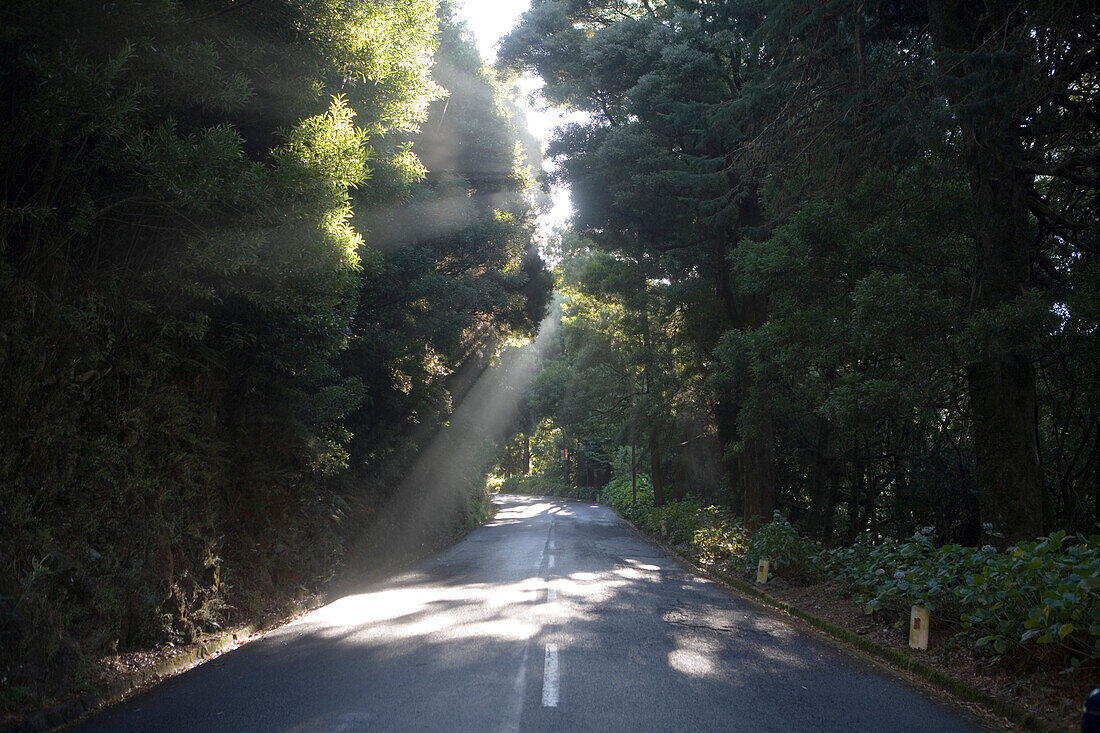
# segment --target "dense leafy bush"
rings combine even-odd
[[[696,529],[691,540],[691,545],[698,553],[699,561],[705,565],[714,566],[726,565],[735,558],[743,555],[745,550],[747,534],[737,520],[715,522],[713,525],[703,526]]]
[[[670,502],[654,511],[658,526],[658,530],[671,541],[676,544],[684,544],[689,543],[693,540],[696,530],[714,520],[717,516],[701,505],[696,501],[689,498],[681,501]]]
[[[484,490],[469,493],[466,499],[466,505],[464,514],[461,522],[468,527],[475,527],[487,521],[495,515],[496,508],[488,491]]]
[[[857,601],[866,604],[869,612],[881,609],[903,610],[916,603],[934,609],[942,620],[957,620],[963,633],[974,633],[977,645],[991,644],[999,654],[1013,648],[1038,654],[1052,654],[1075,666],[1100,662],[1100,538],[1057,532],[1037,542],[1020,543],[1001,554],[991,547],[969,548],[951,544],[936,548],[927,529],[904,542],[889,542],[878,545],[860,544],[832,551],[826,560],[833,576],[851,583]]]
[[[654,505],[652,486],[649,476],[645,474],[637,474],[637,499],[635,503],[631,478],[627,476],[617,476],[601,489],[599,500],[617,510],[625,510],[635,505],[651,509]]]
[[[636,495],[636,501],[630,477],[626,476],[615,477],[601,489],[599,498],[601,502],[613,508],[622,516],[637,525],[654,531],[650,517],[654,509],[654,500],[652,486],[648,475],[640,474],[637,476]]]
[[[1073,666],[1100,663],[1100,535],[1086,538],[1082,535],[1067,538],[1065,532],[1057,532],[1037,542],[1019,544],[1005,553],[983,553],[985,562],[955,591],[962,609],[960,619],[964,628],[985,632],[978,644],[992,643],[997,652],[1003,652],[1011,645],[1047,646],[1066,655]]]
[[[797,580],[820,580],[824,571],[824,561],[820,544],[800,537],[795,529],[779,512],[775,512],[772,522],[761,527],[749,537],[741,563],[748,572],[755,573],[759,560],[765,558],[770,561],[770,572],[779,574],[781,570],[784,577]]]
[[[650,532],[662,535],[674,543],[689,546],[705,564],[724,565],[729,558],[740,555],[744,550],[746,535],[740,523],[729,510],[712,505],[704,506],[694,498],[688,497],[680,501],[668,503],[661,507],[654,507],[651,482],[649,475],[639,474],[637,484],[637,502],[629,477],[615,477],[601,492],[600,499],[636,525]]]
[[[532,475],[528,476],[512,476],[492,483],[493,490],[500,493],[526,495],[544,495],[555,494],[563,488],[560,480],[555,481],[540,475]]]
[[[828,561],[833,576],[848,582],[856,592],[856,600],[866,605],[868,611],[872,612],[883,608],[896,610],[919,604],[947,615],[958,613],[958,602],[952,590],[965,583],[966,578],[984,559],[992,548],[976,551],[954,545],[935,547],[929,535],[930,531],[915,534],[905,542],[888,541],[877,545],[866,542],[859,542],[850,547],[837,549],[829,552]]]

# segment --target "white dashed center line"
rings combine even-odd
[[[559,700],[559,679],[558,648],[557,644],[546,644],[545,656],[542,703],[543,707],[557,707]]]

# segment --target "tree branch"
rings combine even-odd
[[[188,23],[202,23],[210,20],[232,11],[238,10],[257,1],[255,0],[240,0],[239,2],[233,3],[222,9],[206,15],[192,18],[186,21]]]
[[[1028,197],[1028,205],[1032,212],[1051,223],[1055,224],[1064,229],[1075,231],[1086,231],[1090,229],[1092,225],[1074,221],[1063,216],[1052,210],[1041,198],[1036,195],[1032,195]]]

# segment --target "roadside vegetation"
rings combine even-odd
[[[499,493],[538,496],[554,496],[592,501],[597,500],[600,491],[591,487],[567,487],[560,479],[539,475],[530,476],[515,476],[504,478],[497,476],[491,476],[488,481],[488,486],[493,493]]]
[[[690,498],[655,507],[648,479],[640,483],[636,502],[628,479],[616,479],[602,490],[599,498],[635,525],[689,551],[700,563],[748,580],[755,579],[759,560],[768,558],[772,575],[794,583],[808,584],[840,580],[850,597],[868,614],[881,612],[894,620],[907,619],[911,605],[922,605],[934,611],[936,621],[954,627],[977,647],[989,645],[998,652],[1072,668],[1100,666],[1100,537],[1068,536],[1061,531],[1034,542],[1020,543],[1002,552],[988,546],[973,548],[932,543],[931,528],[907,538],[888,538],[829,549],[803,536],[780,514],[750,533],[728,510]]]

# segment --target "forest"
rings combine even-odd
[[[809,576],[836,567],[873,603],[915,600],[968,609],[998,651],[1022,641],[1057,643],[1073,666],[1100,664],[1100,11],[1089,0],[534,0],[487,68],[447,0],[128,0],[113,3],[8,1],[0,10],[0,198],[0,711],[29,709],[88,686],[91,667],[103,655],[156,646],[282,612],[354,563],[405,555],[487,515],[489,469],[504,490],[600,497],[639,524],[747,560],[785,550],[786,564]],[[545,103],[586,116],[559,129],[545,153],[527,130],[512,82],[522,73],[540,77]],[[575,215],[541,250],[535,223],[550,182],[570,186]],[[874,586],[889,553],[938,568],[948,547],[954,575]],[[1041,569],[1024,599],[1014,582]],[[1019,596],[1017,616],[991,610]],[[498,373],[530,371],[530,384]]]
[[[197,634],[260,619],[315,591],[350,557],[393,556],[486,513],[481,467],[470,463],[446,496],[425,489],[436,477],[421,470],[416,486],[406,478],[414,458],[447,424],[452,410],[507,343],[530,337],[543,317],[552,284],[534,241],[540,150],[525,130],[506,87],[489,71],[445,4],[428,0],[340,1],[126,0],[114,3],[13,1],[0,8],[0,115],[0,410],[0,711],[31,708],[90,685],[90,669],[101,655],[190,640]],[[362,536],[388,504],[419,505],[434,497],[413,528],[390,510],[378,538]]]
[[[548,152],[573,190],[576,226],[558,237],[554,254],[562,299],[560,344],[532,388],[506,461],[513,473],[531,445],[557,444],[548,454],[560,476],[559,449],[619,472],[632,461],[650,474],[656,505],[690,494],[733,508],[750,525],[779,511],[821,541],[849,541],[867,531],[899,537],[931,525],[938,540],[1002,547],[1059,529],[1092,532],[1100,518],[1100,320],[1098,102],[1098,15],[1093,3],[925,2],[537,1],[502,45],[502,64],[541,75],[547,100],[590,116],[561,130]]]

